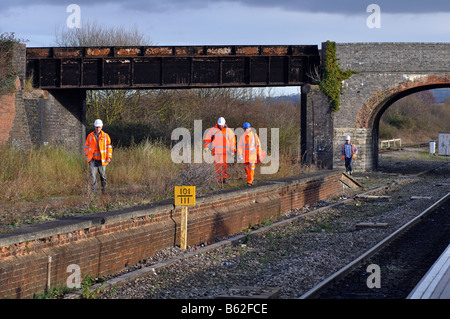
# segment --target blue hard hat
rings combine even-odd
[[[243,125],[244,130],[246,128],[251,127],[251,126],[249,122],[245,122]]]

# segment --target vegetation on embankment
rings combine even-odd
[[[14,33],[2,32],[0,35],[0,96],[11,93],[15,92],[15,81],[17,73],[14,68],[12,63],[14,46],[19,43],[24,41],[16,38]]]
[[[336,43],[331,41],[327,41],[325,48],[323,71],[323,77],[320,82],[319,86],[323,93],[329,97],[330,103],[330,108],[333,112],[337,112],[340,107],[340,97],[343,92],[342,82],[350,78],[353,74],[357,74],[358,72],[354,70],[347,70],[345,71],[339,67],[338,62],[339,59],[336,56]]]
[[[433,95],[430,91],[423,91],[405,97],[399,100],[389,107],[380,119],[379,136],[380,140],[396,138],[401,138],[402,144],[407,143],[415,143],[426,142],[437,139],[440,132],[450,132],[450,97],[443,103],[437,103]]]
[[[172,147],[177,141],[171,141],[171,131],[180,126],[193,131],[194,120],[203,120],[202,133],[215,124],[219,116],[225,116],[230,127],[238,128],[247,120],[256,128],[279,128],[280,132],[280,152],[279,169],[275,174],[262,175],[259,168],[262,164],[258,164],[255,174],[255,182],[297,175],[310,168],[300,166],[299,149],[299,105],[293,102],[268,100],[261,95],[249,95],[245,98],[247,91],[219,90],[182,90],[141,92],[137,104],[127,110],[113,124],[104,126],[104,131],[111,134],[114,145],[112,161],[107,168],[108,191],[106,195],[94,194],[89,190],[89,173],[84,154],[51,146],[21,150],[9,145],[0,145],[0,210],[0,232],[9,230],[20,224],[52,219],[67,215],[104,210],[147,203],[172,197],[174,185],[195,185],[199,194],[223,188],[246,186],[243,164],[230,164],[228,183],[222,186],[217,183],[213,164],[177,164],[172,161],[171,154]],[[101,113],[93,114],[95,109],[91,106],[88,112],[88,132],[94,128],[89,126],[97,116],[103,118]],[[270,135],[267,143],[270,148]]]

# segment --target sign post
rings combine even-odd
[[[175,202],[175,206],[182,206],[181,217],[181,222],[180,226],[181,230],[180,237],[180,245],[181,249],[187,249],[187,226],[188,206],[195,206],[196,201],[195,190],[195,186],[175,186],[174,195]]]
[[[188,207],[186,206],[182,206],[181,217],[181,222],[180,226],[181,230],[180,235],[180,248],[184,250],[187,248],[187,223]]]

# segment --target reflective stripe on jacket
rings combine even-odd
[[[108,165],[107,158],[112,158],[112,151],[111,140],[108,134],[102,131],[101,131],[99,136],[99,140],[98,142],[93,131],[87,137],[85,145],[85,153],[87,161],[89,162],[93,159],[102,161],[102,165]]]
[[[233,154],[236,152],[236,146],[235,135],[231,129],[225,126],[220,130],[217,124],[208,130],[205,137],[204,142],[204,148],[210,148],[213,155],[218,154],[226,154],[227,152]]]
[[[260,140],[257,134],[252,131],[248,132],[250,133],[246,133],[240,137],[238,144],[238,155],[243,157],[245,163],[257,163],[258,159],[261,155],[261,145]]]

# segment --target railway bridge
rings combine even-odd
[[[321,73],[324,63],[327,42],[320,48],[316,45],[261,46],[165,46],[139,47],[28,48],[24,45],[18,45],[12,60],[18,75],[15,93],[0,98],[0,113],[4,115],[0,119],[0,142],[8,141],[22,146],[50,144],[61,144],[73,149],[74,145],[83,147],[86,134],[86,90],[117,89],[158,89],[220,87],[301,86],[301,149],[304,160],[324,168],[335,168],[343,165],[339,153],[345,135],[351,135],[359,150],[359,155],[355,165],[357,170],[373,170],[378,166],[378,128],[381,115],[395,101],[407,95],[423,90],[450,86],[450,43],[358,43],[336,44],[336,54],[340,68],[344,70],[353,70],[358,72],[341,83],[340,107],[338,111],[330,111],[330,99],[322,93],[312,75]],[[32,77],[32,90],[24,90],[24,83]]]

